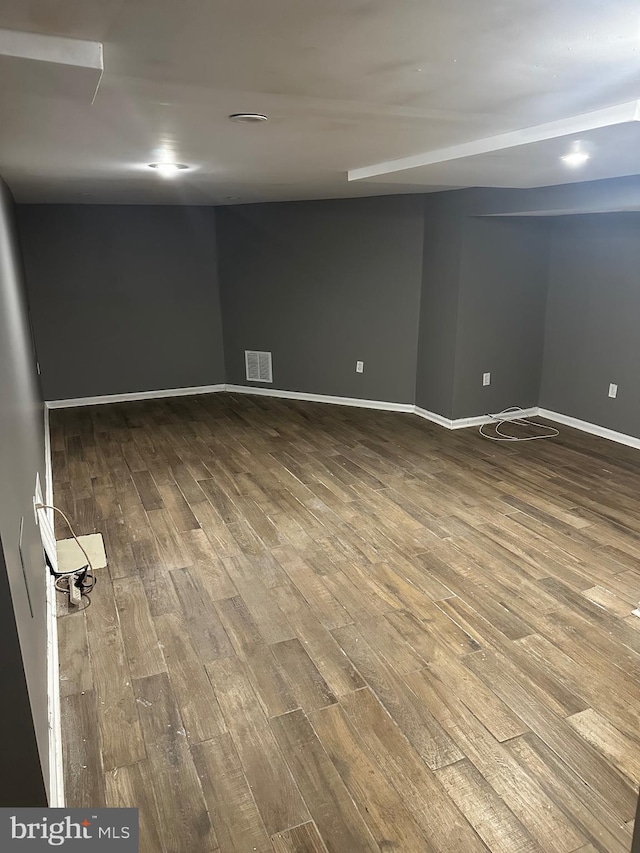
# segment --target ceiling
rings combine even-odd
[[[596,0],[399,0],[37,0],[0,0],[0,28],[103,43],[104,71],[97,93],[65,83],[66,76],[52,74],[56,63],[30,59],[52,73],[28,75],[28,85],[16,85],[17,75],[0,74],[0,171],[20,202],[217,204],[420,192],[462,186],[529,186],[640,173],[640,122],[605,124],[570,136],[571,118],[640,99],[640,8],[637,3]],[[376,164],[437,152],[551,122],[557,123],[552,137],[447,159],[439,163],[376,175]],[[568,170],[558,159],[572,139],[590,144],[591,159],[582,170]],[[171,157],[192,167],[176,179],[163,179],[147,165]],[[268,114],[269,122],[253,126],[230,123],[228,114],[245,111]],[[348,180],[348,173],[364,169],[367,177]]]

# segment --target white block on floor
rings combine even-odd
[[[85,566],[87,561],[84,555],[75,540],[71,538],[57,541],[58,573],[64,573],[76,570]],[[107,566],[106,554],[102,534],[98,533],[77,537],[88,554],[94,569],[101,569]]]

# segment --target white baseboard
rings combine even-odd
[[[182,388],[108,395],[47,401],[46,406],[51,409],[98,405],[121,402],[140,401],[144,400],[215,393],[225,390],[225,384],[201,386]]]
[[[421,408],[415,405],[415,414],[423,418],[431,421],[450,430],[454,430],[478,426],[492,422],[493,418],[489,415],[485,415],[455,419],[448,419],[440,415]],[[505,415],[504,420],[512,420],[518,418],[525,418],[537,415],[539,411],[537,407],[518,410]]]
[[[404,413],[412,413],[447,429],[454,430],[480,426],[491,422],[492,418],[488,415],[451,419],[409,403],[401,403],[290,391],[270,388],[228,384],[213,385],[160,390],[48,401],[44,404],[47,409],[65,408],[144,400],[227,392],[330,404]],[[568,416],[538,407],[532,407],[508,414],[505,420],[521,417],[532,417],[539,416],[603,438],[635,448],[640,449],[640,438],[635,437]]]
[[[218,384],[219,385],[203,386],[155,391],[126,393],[120,394],[47,401],[46,405],[48,409],[69,408],[123,402],[137,401],[223,392],[238,393],[313,402],[317,402],[408,413],[414,413],[414,404],[400,403],[307,393],[249,386]]]
[[[453,429],[453,421],[439,414],[429,411],[418,406],[414,406],[414,414],[422,418],[430,421],[447,429]]]
[[[640,438],[632,436],[622,433],[566,415],[541,408],[536,411],[539,416],[575,429],[628,446],[633,448],[640,449]]]
[[[65,806],[61,720],[58,637],[54,578],[47,569],[46,578],[46,616],[47,638],[47,684],[48,706],[49,748],[49,807],[59,807]],[[46,404],[44,410],[45,481],[45,489],[44,500],[50,507],[53,503],[53,490],[52,463],[49,418],[49,410]],[[48,509],[49,521],[54,524],[53,510]]]
[[[458,429],[479,426],[493,422],[496,418],[491,415],[482,415],[478,416],[456,419],[452,423],[452,429]],[[515,420],[522,418],[529,418],[538,415],[539,411],[538,407],[531,407],[526,409],[520,409],[508,413],[502,416],[503,421]]]
[[[413,413],[415,409],[414,404],[409,404],[328,395],[324,395],[250,386],[226,385],[224,389],[228,392],[313,402],[317,402],[348,406],[406,413]]]

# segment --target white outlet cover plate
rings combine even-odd
[[[33,502],[34,513],[36,525],[39,523],[38,512],[36,506],[40,504],[44,504],[41,487],[39,472],[37,472],[36,475]]]

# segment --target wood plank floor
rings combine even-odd
[[[352,853],[395,850],[405,853],[572,853],[628,853],[640,774],[640,619],[630,614],[640,599],[640,452],[564,429],[557,440],[509,445],[487,442],[473,430],[449,432],[412,416],[237,395],[223,394],[51,412],[55,502],[75,520],[79,534],[103,532],[109,560],[85,612],[59,615],[66,790],[69,806],[139,805],[144,853]]]

